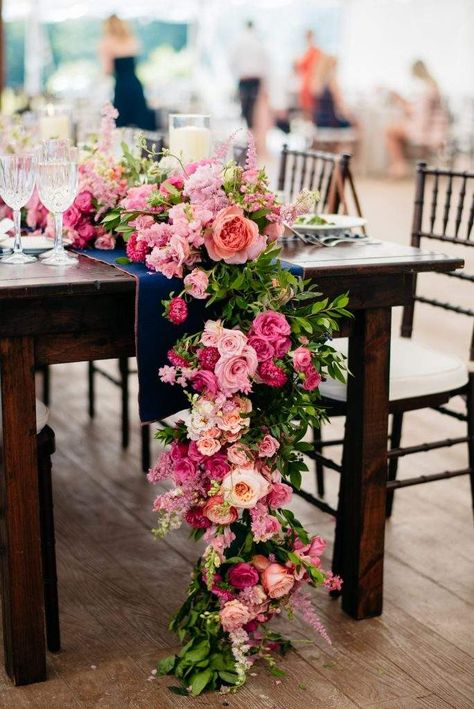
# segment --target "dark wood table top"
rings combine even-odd
[[[293,244],[286,244],[282,251],[282,259],[303,266],[305,276],[317,279],[336,274],[340,276],[412,273],[427,271],[450,271],[463,267],[463,260],[440,253],[426,251],[411,247],[385,242],[378,245],[341,245],[334,247],[307,246],[297,241]],[[68,268],[47,267],[40,262],[19,266],[0,265],[0,300],[9,299],[91,294],[97,291],[108,293],[126,292],[134,289],[134,278],[120,270],[80,255],[78,267]]]

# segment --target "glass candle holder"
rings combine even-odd
[[[62,140],[72,138],[72,125],[70,112],[65,106],[55,105],[50,103],[39,111],[39,136],[40,140],[60,139]]]
[[[211,140],[210,119],[210,115],[187,114],[170,114],[169,121],[169,149],[171,154],[179,158],[185,164],[210,157],[211,151]]]

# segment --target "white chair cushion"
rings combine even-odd
[[[48,422],[49,416],[49,410],[44,403],[36,399],[36,432],[38,433],[45,427]],[[1,405],[0,408],[0,444],[1,446],[3,436],[2,429],[2,418]]]
[[[468,380],[468,372],[466,364],[459,358],[439,352],[408,338],[392,338],[391,345],[390,388],[390,400],[394,401],[454,390],[465,385]],[[346,385],[331,378],[321,384],[320,389],[322,395],[337,401],[346,401]],[[346,337],[332,341],[331,345],[340,352],[347,356],[348,350],[348,341]]]

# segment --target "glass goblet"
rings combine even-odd
[[[24,253],[21,241],[21,208],[27,204],[33,193],[35,178],[35,153],[19,153],[19,154],[0,155],[0,195],[5,203],[13,210],[14,230],[14,241],[13,252],[1,258],[0,263],[5,264],[16,265],[30,263],[37,261],[35,257]]]

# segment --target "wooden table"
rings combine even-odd
[[[41,365],[134,356],[134,279],[119,270],[81,257],[78,268],[50,269],[39,263],[18,267],[0,266],[0,351],[3,422],[3,474],[0,480],[3,626],[6,670],[16,684],[25,684],[45,679],[46,673],[36,451],[34,369]],[[314,279],[328,297],[350,291],[350,307],[356,317],[350,325],[349,367],[354,375],[348,383],[347,422],[347,483],[344,501],[345,543],[343,608],[355,618],[365,618],[382,613],[387,425],[391,308],[406,303],[412,295],[415,273],[423,271],[450,271],[462,266],[462,260],[391,244],[335,248],[304,247],[299,245],[285,247],[283,257],[304,267],[306,276]]]

